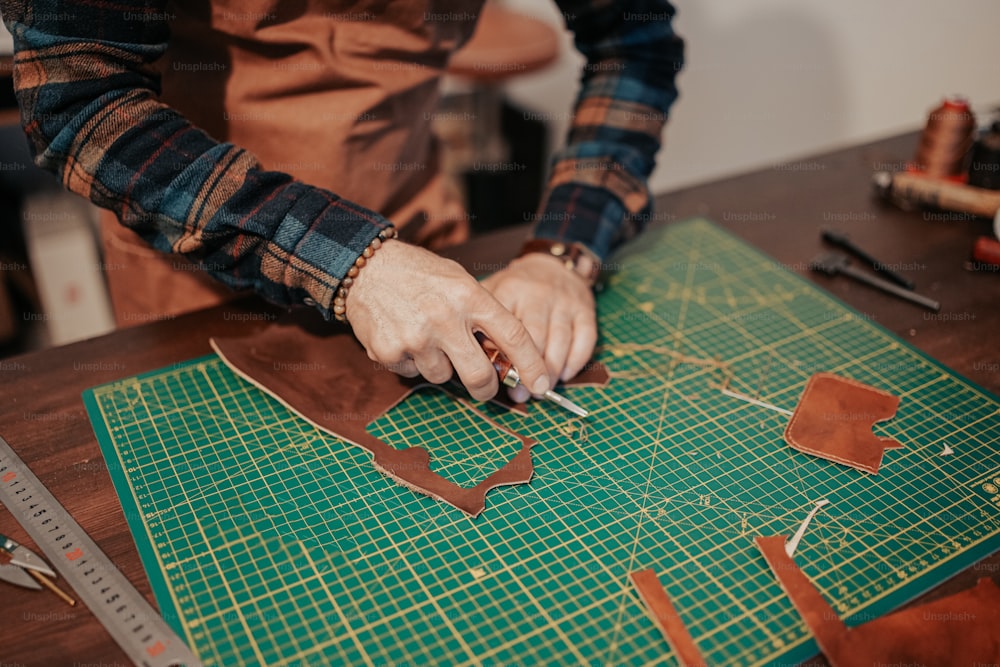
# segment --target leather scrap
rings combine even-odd
[[[856,381],[829,373],[817,373],[810,378],[784,433],[784,439],[794,449],[877,475],[885,449],[904,447],[897,440],[875,436],[872,430],[874,424],[894,417],[899,404],[899,397]]]
[[[408,488],[449,504],[476,518],[484,509],[486,494],[495,487],[529,482],[534,472],[531,451],[535,439],[512,432],[489,419],[468,402],[471,409],[494,425],[520,439],[521,448],[511,459],[475,486],[464,488],[430,470],[430,454],[421,446],[398,449],[367,433],[367,427],[420,387],[437,387],[420,378],[405,378],[370,360],[361,344],[346,330],[315,319],[291,315],[249,337],[210,339],[211,346],[234,372],[270,395],[317,428],[370,451],[376,469]]]
[[[787,536],[759,536],[754,541],[779,582],[833,667],[867,667],[878,664],[967,665],[1000,663],[1000,589],[990,578],[983,578],[973,587],[956,594],[892,613],[855,627],[847,627],[784,549]]]
[[[683,667],[705,667],[706,663],[685,625],[667,595],[654,570],[647,569],[630,573],[631,580],[640,598],[658,625],[679,663]]]

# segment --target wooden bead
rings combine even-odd
[[[346,300],[349,289],[353,286],[354,280],[367,262],[382,245],[383,241],[397,236],[396,228],[388,228],[379,232],[378,236],[374,238],[356,259],[341,282],[335,293],[332,311],[336,320],[347,323],[346,312]]]

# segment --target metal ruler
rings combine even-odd
[[[159,615],[15,453],[4,439],[0,436],[0,499],[79,596],[124,651],[136,664],[151,667],[182,665],[191,667],[202,664]]]

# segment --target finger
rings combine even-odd
[[[377,364],[377,366],[396,373],[404,377],[412,378],[420,375],[421,374],[412,358],[408,358],[398,362],[390,364]]]
[[[479,280],[479,284],[491,292],[494,292],[499,279],[500,273],[493,273]]]
[[[395,345],[385,345],[383,341],[376,341],[371,348],[366,348],[367,356],[373,363],[373,368],[377,371],[390,371],[406,377],[415,377],[420,374],[413,361],[413,357]]]
[[[447,344],[445,351],[462,383],[473,398],[484,401],[493,398],[498,393],[500,385],[497,373],[489,359],[473,335],[471,331],[465,331],[463,336],[461,333],[446,338]]]
[[[494,300],[496,307],[490,310],[475,323],[506,355],[517,370],[522,382],[533,394],[540,395],[552,388],[545,363],[541,353],[535,345],[530,333],[518,319]]]
[[[513,308],[511,310],[521,321],[524,326],[528,331],[536,347],[540,351],[545,351],[549,332],[549,325],[550,323],[548,313],[541,315],[535,315],[522,313]],[[550,377],[555,377],[550,373]]]
[[[519,384],[515,387],[509,389],[508,392],[509,396],[514,403],[526,403],[531,398],[531,394],[524,386]]]
[[[422,352],[414,357],[414,362],[421,375],[429,382],[435,384],[441,384],[449,381],[454,373],[454,370],[447,356],[439,349],[430,349]]]
[[[553,384],[558,380],[565,369],[573,338],[573,329],[572,320],[566,317],[554,316],[548,328],[548,338],[545,345],[544,357],[548,368],[550,378]]]
[[[596,314],[592,311],[587,311],[576,318],[574,322],[572,342],[569,349],[565,367],[561,376],[562,381],[566,381],[576,376],[590,359],[593,354],[597,339],[597,333]]]

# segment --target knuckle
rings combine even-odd
[[[508,325],[504,327],[503,332],[504,338],[513,346],[519,348],[529,346],[535,347],[533,340],[527,329],[518,321],[514,320]]]
[[[437,369],[435,369],[422,373],[423,377],[429,382],[433,384],[442,384],[446,382],[450,379],[451,375],[450,373],[445,373]]]
[[[490,367],[477,367],[467,371],[463,377],[464,382],[470,391],[477,390],[487,391],[491,388],[495,378],[495,371]]]
[[[430,343],[430,336],[426,326],[409,330],[409,331],[400,337],[400,348],[407,353],[412,355],[420,352],[426,349]]]
[[[482,387],[466,387],[472,397],[477,400],[482,401],[486,401],[496,397],[498,386],[491,382],[490,384]]]
[[[389,341],[383,340],[370,341],[368,348],[368,355],[371,360],[376,362],[389,363],[396,360],[399,356],[396,349]]]
[[[470,277],[468,280],[463,279],[456,282],[451,291],[452,295],[462,303],[475,303],[482,299],[489,297],[489,292],[480,284]]]

